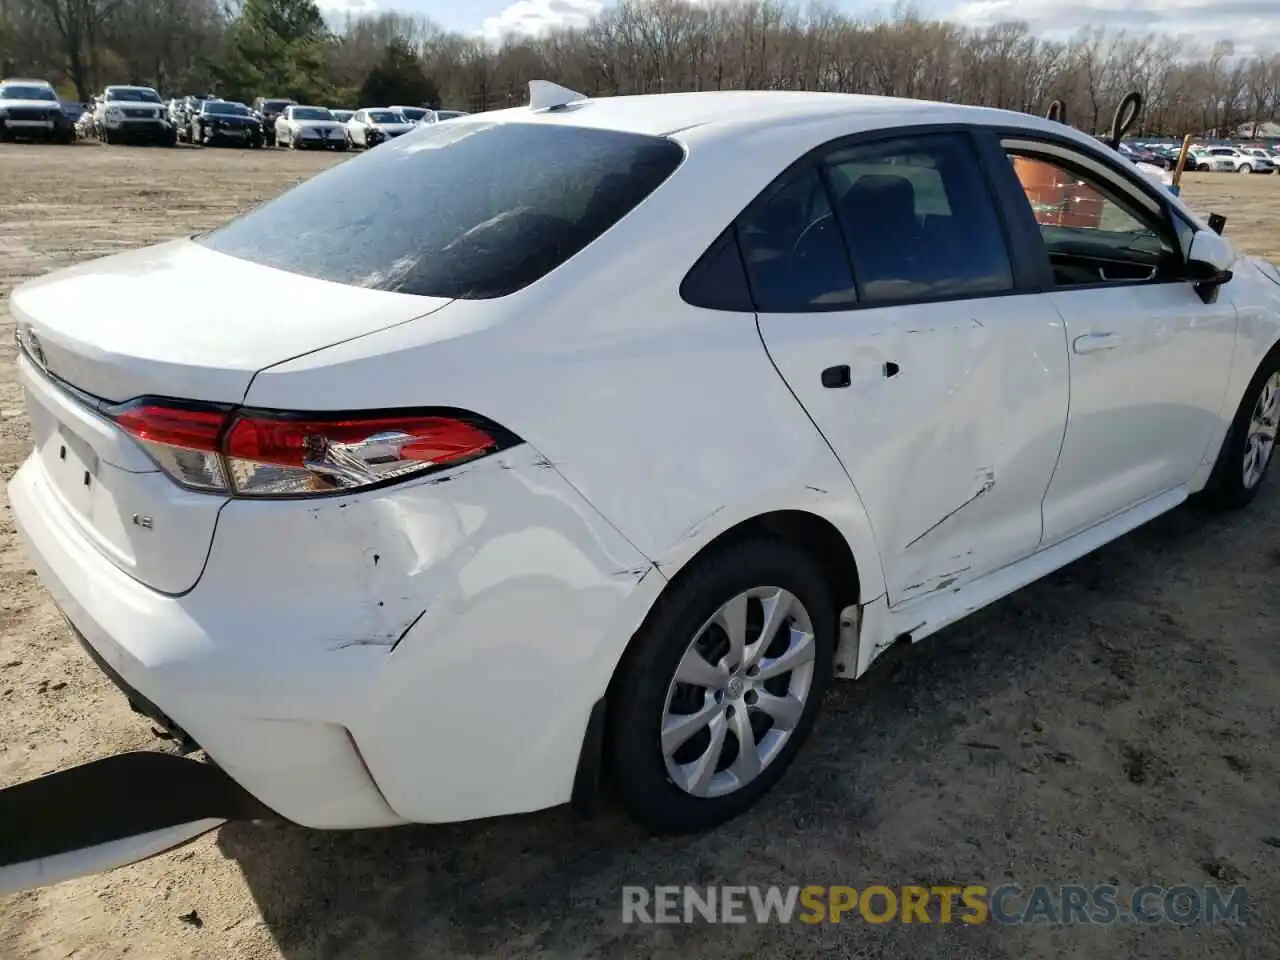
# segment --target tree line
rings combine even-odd
[[[428,19],[386,11],[327,24],[313,0],[0,0],[0,58],[4,75],[45,76],[83,99],[106,83],[143,83],[170,95],[211,92],[228,99],[248,100],[260,95],[353,107],[378,102],[415,102],[475,111],[522,104],[531,78],[547,78],[591,95],[753,88],[857,92],[971,103],[1042,113],[1055,98],[1064,101],[1073,124],[1100,133],[1125,92],[1139,90],[1146,105],[1135,132],[1148,135],[1229,134],[1243,125],[1280,118],[1280,50],[1252,57],[1237,57],[1230,41],[1199,50],[1165,33],[1136,34],[1086,27],[1069,40],[1045,39],[1018,20],[977,29],[923,16],[907,5],[866,21],[827,8],[776,0],[620,0],[582,28],[557,30],[538,37],[510,36],[498,41],[444,31]]]

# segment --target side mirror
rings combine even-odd
[[[1237,256],[1234,246],[1227,240],[1211,230],[1201,230],[1194,235],[1188,257],[1187,268],[1188,277],[1204,301],[1209,304],[1216,299],[1219,288],[1232,279],[1234,266]]]

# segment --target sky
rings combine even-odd
[[[1280,0],[918,0],[916,6],[922,13],[977,25],[1015,18],[1028,20],[1036,31],[1050,35],[1069,34],[1085,24],[1142,32],[1158,30],[1208,43],[1220,38],[1234,40],[1240,53],[1280,52]],[[509,32],[533,34],[557,26],[580,26],[607,4],[601,0],[318,0],[325,12],[394,10],[428,16],[446,29],[498,39]],[[831,5],[853,15],[872,16],[889,5],[871,0],[827,0]]]

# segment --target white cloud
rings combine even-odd
[[[496,41],[509,34],[526,35],[538,35],[555,28],[574,27],[583,27],[604,7],[602,0],[517,0],[499,14],[485,19],[481,28],[483,35]]]
[[[984,25],[1006,20],[1027,20],[1036,33],[1059,35],[1074,33],[1083,25],[1099,26],[1141,34],[1156,32],[1182,37],[1190,44],[1207,48],[1218,40],[1233,40],[1238,54],[1280,52],[1280,7],[1275,0],[969,0],[959,4],[951,16],[958,21],[975,25]]]

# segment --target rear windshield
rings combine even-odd
[[[538,123],[450,124],[426,126],[326,171],[196,241],[214,250],[268,266],[350,285],[425,296],[474,299],[501,297],[529,285],[588,245],[654,191],[679,166],[684,152],[673,140],[645,135]]]
[[[289,106],[293,105],[294,101],[288,100],[266,100],[263,105],[263,111],[282,111]]]
[[[0,99],[57,101],[56,93],[50,88],[42,86],[30,85],[16,85],[12,84],[0,86]]]
[[[413,121],[420,120],[426,117],[428,110],[421,108],[401,107],[398,112],[408,119]]]
[[[330,111],[324,108],[306,107],[295,107],[292,112],[292,118],[300,120],[330,120],[334,119]]]
[[[393,124],[402,122],[404,119],[401,115],[393,111],[387,110],[381,110],[377,111],[369,111],[368,116],[371,122],[380,123],[389,123]]]

